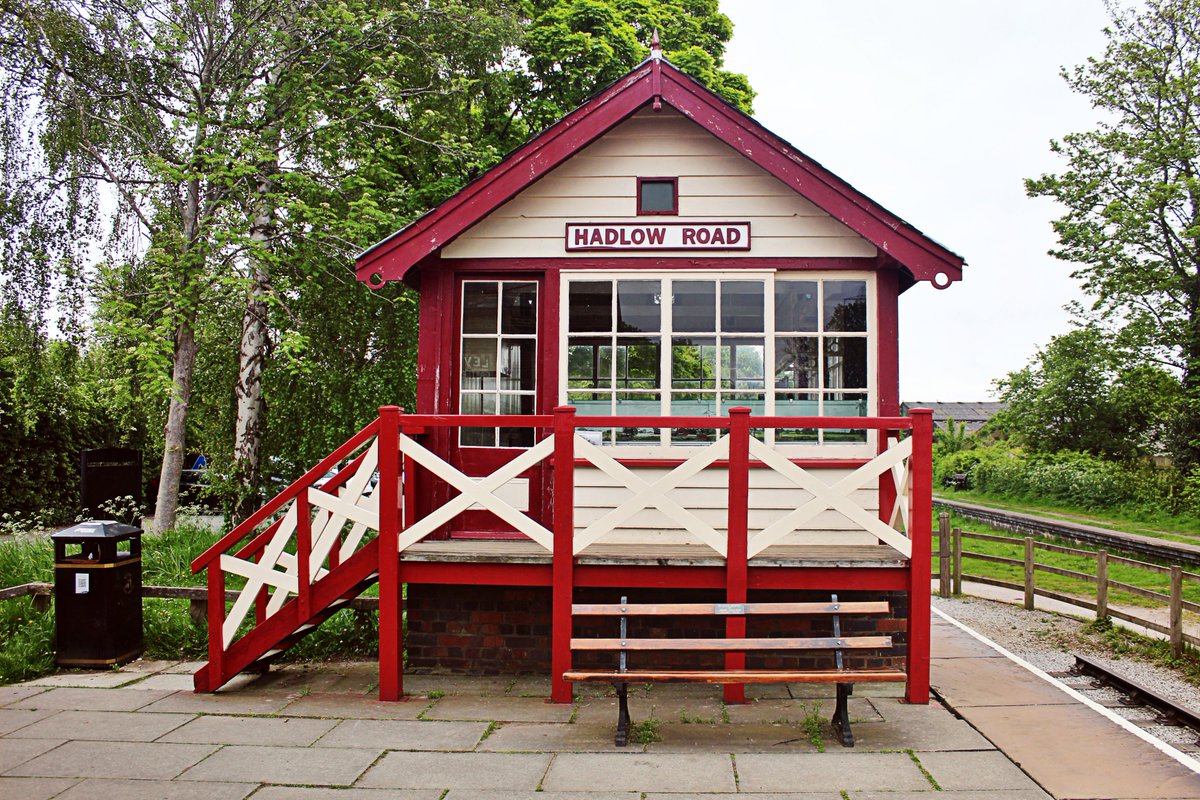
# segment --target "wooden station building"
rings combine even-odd
[[[232,608],[210,606],[210,662],[197,676],[197,690],[214,690],[239,670],[263,663],[373,580],[380,583],[381,698],[400,696],[404,646],[409,668],[551,672],[554,700],[568,701],[571,635],[588,635],[585,621],[571,619],[570,603],[681,598],[744,604],[748,599],[891,598],[893,614],[872,624],[897,642],[883,659],[906,662],[909,700],[927,701],[931,422],[927,412],[900,416],[898,392],[898,298],[921,281],[942,289],[961,279],[963,260],[889,212],[667,62],[657,49],[648,60],[518,149],[443,204],[358,256],[358,278],[375,288],[400,279],[420,292],[418,392],[415,414],[392,408],[196,561],[217,591],[231,574],[245,584]],[[313,481],[340,465],[337,479],[317,489]],[[407,643],[401,643],[401,602],[407,612]],[[767,667],[788,656],[759,656]]]

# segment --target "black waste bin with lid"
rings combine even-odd
[[[115,521],[88,521],[53,534],[55,560],[56,664],[70,667],[101,667],[124,663],[138,657],[144,650],[143,637],[141,550],[141,529]]]

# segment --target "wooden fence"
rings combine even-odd
[[[1185,643],[1200,648],[1200,638],[1184,631],[1183,611],[1200,613],[1200,604],[1183,598],[1183,581],[1200,582],[1200,574],[1185,572],[1178,563],[1169,567],[1112,554],[1104,549],[1092,551],[1039,541],[1032,537],[1018,538],[951,529],[948,513],[939,514],[939,527],[932,534],[937,540],[939,595],[943,597],[961,594],[964,580],[1024,592],[1024,608],[1032,610],[1037,595],[1092,611],[1097,619],[1114,618],[1132,623],[1168,636],[1174,657],[1181,657]],[[1169,622],[1166,626],[1156,620],[1140,617],[1126,609],[1113,608],[1109,602],[1109,589],[1116,589],[1132,595],[1162,603],[1169,609]],[[1109,578],[1109,568],[1114,564],[1169,576],[1169,593],[1158,592]],[[1036,586],[1036,577],[1039,572],[1067,577],[1095,586],[1094,599],[1050,590]],[[964,558],[1022,568],[1024,578],[1022,583],[962,572]],[[1079,571],[1037,562],[1037,551],[1050,552],[1086,558],[1095,563],[1094,572]],[[963,539],[1023,546],[1023,557],[1015,558],[964,550]]]

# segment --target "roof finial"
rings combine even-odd
[[[663,55],[658,30],[657,28],[653,30],[650,51],[650,57],[654,59],[662,59]]]

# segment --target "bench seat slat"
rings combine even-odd
[[[804,650],[824,649],[829,650],[887,648],[892,646],[891,636],[863,636],[834,638],[719,638],[623,639],[600,638],[571,639],[571,650],[612,651],[677,651],[682,650],[711,651]]]
[[[632,683],[649,682],[730,684],[781,683],[862,683],[903,682],[907,679],[904,672],[888,668],[872,669],[787,671],[780,670],[699,671],[695,670],[684,670],[609,672],[570,671],[563,674],[564,679],[571,682],[625,682]]]
[[[654,604],[578,604],[572,606],[572,614],[578,616],[660,616],[667,615],[676,616],[784,614],[880,614],[889,612],[889,603],[885,601],[863,601],[834,604],[825,602],[768,603],[749,603],[737,604],[737,611],[731,610],[729,604],[700,603]]]

